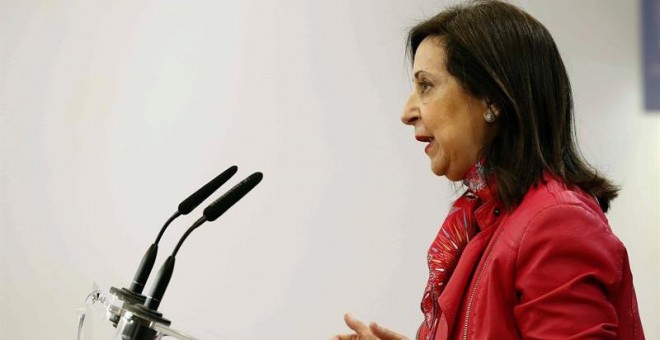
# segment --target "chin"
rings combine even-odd
[[[454,173],[449,171],[450,170],[445,167],[435,166],[432,163],[431,169],[434,174],[440,177],[445,177],[449,180],[454,182],[463,180],[464,174],[458,175]]]
[[[442,177],[446,177],[451,180],[448,175],[446,170],[447,170],[446,168],[437,166],[434,166],[434,164],[431,164],[431,169],[433,173],[437,176]]]

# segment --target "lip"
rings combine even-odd
[[[417,140],[421,142],[428,143],[425,148],[424,151],[428,154],[433,143],[434,139],[431,137],[429,136],[417,135],[415,136],[416,140]]]
[[[429,153],[432,143],[432,141],[428,143],[424,150],[426,154],[430,154]]]

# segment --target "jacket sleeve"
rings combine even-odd
[[[622,244],[612,233],[608,225],[596,214],[580,206],[564,204],[547,208],[532,218],[521,239],[516,262],[516,273],[515,284],[518,300],[514,312],[522,337],[526,339],[617,339],[618,320],[615,308],[610,301],[610,297],[617,289],[621,281],[622,262],[625,250]]]

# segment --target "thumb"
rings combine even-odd
[[[377,324],[376,322],[371,322],[369,326],[372,333],[377,337],[382,340],[408,340],[406,337]]]

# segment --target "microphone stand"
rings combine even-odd
[[[108,309],[108,317],[115,328],[120,317],[121,307],[125,304],[143,304],[146,299],[142,292],[154,265],[158,251],[158,244],[167,228],[177,217],[188,214],[198,206],[237,172],[238,168],[234,165],[224,171],[188,197],[179,204],[175,213],[168,219],[160,230],[155,241],[147,250],[143,256],[140,264],[129,287],[119,289],[115,287],[110,287],[110,292],[114,298]]]
[[[166,260],[159,271],[155,280],[143,304],[136,303],[125,305],[117,326],[117,339],[126,340],[153,340],[158,339],[159,335],[174,335],[185,336],[181,333],[175,332],[169,328],[171,321],[165,318],[158,308],[168,286],[173,273],[176,256],[183,243],[193,231],[207,221],[214,221],[223,214],[262,181],[263,174],[258,172],[249,176],[212,203],[205,209],[202,216],[183,234],[172,253]],[[180,339],[192,339],[186,337]]]

